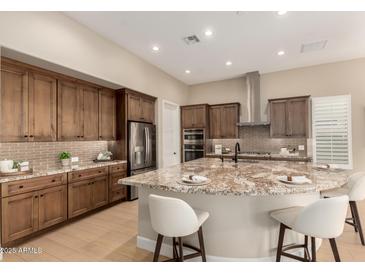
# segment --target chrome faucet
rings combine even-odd
[[[236,164],[238,161],[238,154],[240,151],[240,144],[237,142],[235,145],[235,155],[233,160],[234,160]]]

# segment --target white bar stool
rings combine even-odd
[[[362,245],[365,245],[365,242],[359,214],[357,206],[357,202],[365,199],[365,172],[358,172],[351,175],[348,179],[347,184],[342,187],[327,191],[322,192],[322,197],[327,198],[336,197],[342,195],[348,195],[349,199],[349,203],[352,217],[350,218],[346,218],[346,223],[354,227],[355,232],[359,232],[360,239]]]
[[[273,211],[270,214],[274,219],[280,222],[280,229],[276,259],[278,263],[283,255],[284,256],[301,261],[316,261],[316,255],[315,238],[320,238],[329,239],[334,257],[336,261],[340,261],[340,259],[335,239],[342,234],[348,206],[348,195],[327,199],[321,199],[306,207],[292,207]],[[290,229],[294,231],[305,235],[305,243],[302,245],[296,245],[283,248],[285,229]],[[304,258],[285,252],[291,249],[304,247]],[[310,259],[308,248],[308,236],[311,237],[312,258]]]
[[[164,237],[171,237],[173,240],[173,259],[167,261],[182,261],[196,257],[201,256],[203,262],[206,262],[206,257],[203,236],[202,225],[209,218],[209,213],[193,209],[188,203],[180,199],[155,195],[151,194],[149,197],[149,205],[152,227],[158,234],[153,261],[158,261],[159,256],[162,243]],[[182,237],[194,234],[198,231],[198,235],[200,248],[195,247],[187,244],[183,244]],[[187,247],[196,251],[195,253],[184,256],[183,253],[183,246]],[[176,245],[176,238],[178,239],[179,253],[177,252]]]

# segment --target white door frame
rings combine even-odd
[[[162,100],[162,110],[161,115],[162,113],[161,126],[162,124],[161,131],[161,138],[162,142],[161,151],[161,156],[162,168],[164,165],[164,145],[163,147],[164,141],[164,136],[163,131],[164,127],[164,123],[165,105],[167,104],[177,108],[177,123],[178,133],[177,131],[178,137],[177,135],[178,145],[177,156],[180,162],[181,157],[180,152],[181,143],[180,136],[180,110],[179,112],[180,107],[179,105],[173,102],[163,99]]]

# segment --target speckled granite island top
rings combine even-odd
[[[31,174],[15,176],[0,177],[0,184],[3,183],[20,180],[28,179],[45,176],[59,174],[64,173],[81,170],[91,169],[93,168],[109,166],[118,164],[127,163],[127,161],[125,160],[114,160],[110,162],[105,162],[93,163],[95,162],[86,163],[74,168],[62,168],[62,166],[56,169],[35,171]]]
[[[220,159],[209,158],[200,159],[177,165],[122,179],[120,183],[130,185],[147,187],[155,189],[184,193],[190,193],[220,195],[247,196],[254,196],[277,195],[294,194],[310,192],[317,192],[342,186],[346,181],[349,171],[341,170],[321,170],[312,166],[313,163],[277,161],[272,161],[266,160],[255,163],[238,162],[236,165],[232,162],[226,162],[222,163]],[[182,176],[191,174],[207,176],[211,181],[209,184],[201,186],[189,186],[178,183]],[[296,176],[305,175],[312,180],[312,184],[293,186],[282,183],[275,178],[281,175],[287,175]]]

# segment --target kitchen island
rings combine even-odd
[[[305,206],[319,199],[321,191],[339,187],[346,183],[348,172],[343,170],[324,170],[313,167],[311,163],[279,161],[238,162],[237,164],[226,161],[222,163],[220,159],[208,158],[203,158],[197,160],[122,179],[120,183],[139,187],[139,223],[137,243],[138,247],[153,251],[157,235],[151,227],[148,204],[148,194],[156,194],[183,199],[193,207],[210,213],[210,217],[203,227],[208,261],[273,261],[277,244],[279,224],[270,217],[269,212],[276,209],[294,206]],[[304,175],[311,179],[312,183],[298,186],[287,185],[277,180],[279,175]],[[188,186],[180,183],[182,176],[191,174],[205,176],[210,180],[209,184],[201,186]],[[292,232],[285,237],[285,244],[301,241],[303,237],[299,234]],[[160,254],[171,256],[171,240],[166,238]],[[187,237],[186,241],[192,244],[197,244],[196,236]]]

